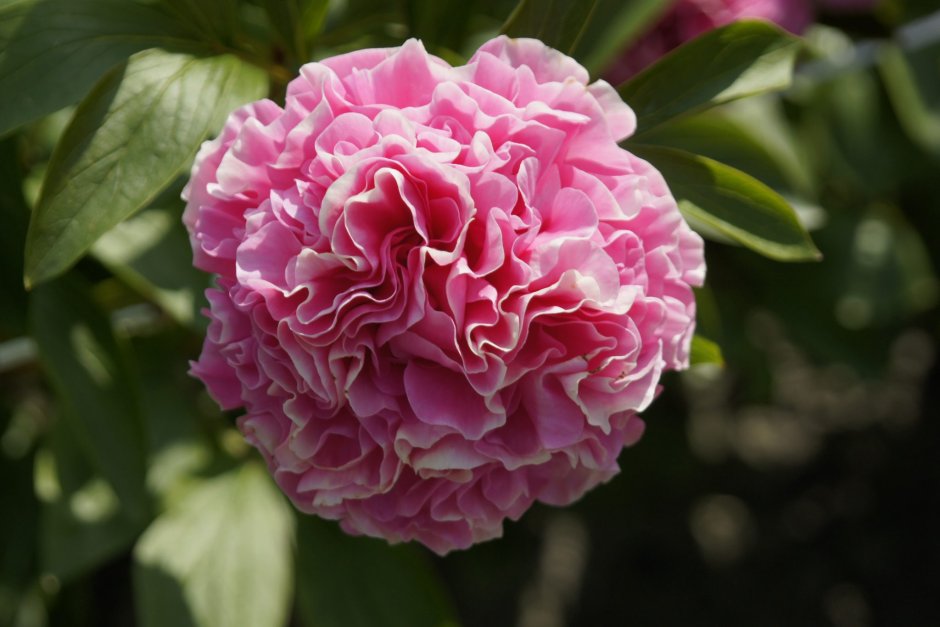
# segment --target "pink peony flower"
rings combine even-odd
[[[742,19],[762,19],[776,24],[794,33],[801,33],[811,22],[813,17],[810,0],[677,0],[659,21],[621,56],[605,74],[605,78],[615,85],[624,82],[678,46],[706,32]]]
[[[400,541],[416,539],[440,553],[501,535],[503,519],[516,519],[536,501],[565,505],[616,473],[618,452],[639,439],[645,425],[636,414],[653,401],[662,371],[687,367],[695,314],[692,287],[704,281],[703,242],[684,222],[664,181],[655,168],[616,145],[634,131],[635,116],[605,81],[590,84],[584,67],[537,41],[501,37],[486,43],[463,67],[451,67],[411,39],[400,48],[364,50],[306,65],[288,88],[285,109],[265,99],[233,112],[219,137],[201,147],[186,192],[186,215],[197,267],[218,275],[218,287],[208,291],[210,326],[201,357],[191,367],[224,409],[245,408],[238,427],[266,460],[278,484],[301,510],[339,521],[347,531]]]

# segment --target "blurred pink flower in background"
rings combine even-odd
[[[584,67],[537,41],[499,38],[484,44],[466,66],[453,68],[412,40],[395,49],[364,50],[306,65],[287,89],[286,106],[263,100],[234,111],[219,137],[201,147],[187,188],[185,217],[198,268],[217,274],[217,288],[208,291],[210,326],[201,357],[191,367],[224,409],[245,408],[238,427],[265,458],[275,479],[300,510],[340,521],[345,530],[399,541],[416,539],[440,553],[500,535],[504,518],[516,519],[536,501],[564,505],[616,474],[618,453],[641,436],[644,426],[637,414],[654,399],[662,371],[687,367],[695,314],[692,287],[704,281],[703,241],[685,224],[661,175],[617,144],[634,131],[635,116],[605,81],[589,84]]]

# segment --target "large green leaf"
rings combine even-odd
[[[0,60],[1,60],[13,36],[31,7],[38,0],[0,0]]]
[[[292,591],[291,570],[292,519],[289,508],[264,469],[257,463],[249,462],[226,473],[196,484],[149,527],[135,548],[134,584],[139,624],[143,627],[281,627],[287,622]]]
[[[197,43],[187,39],[183,30],[167,16],[150,6],[126,0],[40,0],[35,2],[12,2],[0,7],[0,34],[4,29],[3,24],[15,24],[8,42],[0,48],[0,100],[0,133],[77,102],[106,71],[119,64],[133,53],[152,47],[193,47]]]
[[[597,0],[521,0],[500,31],[512,37],[529,37],[539,39],[547,45],[560,51],[568,53],[576,47],[587,26],[591,19],[597,4]]]
[[[132,377],[107,318],[90,299],[89,287],[75,277],[69,276],[40,287],[31,294],[30,321],[43,366],[56,391],[62,410],[87,458],[108,482],[120,500],[121,508],[133,518],[144,518],[148,508],[144,485],[145,445],[136,382]]]
[[[675,0],[599,0],[596,11],[575,51],[575,55],[594,76],[605,70],[617,56],[625,53],[628,46],[664,13]]]
[[[380,540],[350,537],[340,531],[335,524],[312,517],[302,517],[298,524],[298,567],[297,592],[300,614],[306,627],[439,627],[455,625],[454,614],[439,581],[413,546],[390,546]]]
[[[264,94],[267,80],[263,72],[231,56],[200,58],[154,50],[136,54],[127,64],[107,74],[79,106],[50,161],[39,203],[33,214],[26,244],[26,284],[37,284],[64,271],[84,253],[101,235],[154,199],[189,164],[202,139],[218,129],[231,109]]]
[[[635,145],[630,148],[639,156],[651,162],[664,176],[683,213],[693,226],[701,225],[768,257],[783,261],[801,261],[818,260],[821,256],[792,208],[779,194],[747,174],[712,159],[675,149],[655,146]]]
[[[676,49],[619,88],[620,95],[636,112],[638,119],[638,137],[667,120],[699,111],[736,99],[785,88],[790,84],[794,61],[801,47],[800,40],[765,22],[755,21],[741,21],[709,32]]]

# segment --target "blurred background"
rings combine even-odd
[[[699,294],[699,332],[721,345],[725,365],[705,364],[664,379],[664,392],[647,413],[645,438],[621,455],[621,474],[568,509],[537,506],[506,528],[505,537],[440,559],[420,547],[387,548],[378,541],[342,537],[333,526],[293,515],[266,483],[252,490],[277,513],[258,520],[245,537],[283,530],[263,551],[284,553],[289,576],[270,582],[291,598],[285,625],[440,625],[545,627],[627,625],[777,625],[850,627],[940,625],[940,410],[940,25],[937,0],[887,0],[852,9],[833,2],[813,8],[816,23],[804,31],[808,46],[790,90],[717,109],[673,128],[672,144],[724,161],[757,177],[790,199],[825,258],[819,263],[782,264],[718,241],[707,243],[708,285]],[[188,242],[179,220],[181,181],[100,240],[73,272],[70,289],[41,297],[21,289],[23,236],[50,154],[74,110],[68,108],[10,131],[0,141],[0,271],[0,626],[201,625],[199,613],[155,602],[139,588],[169,585],[148,569],[148,558],[172,546],[199,547],[198,525],[175,486],[186,476],[204,479],[200,500],[230,506],[225,478],[255,458],[233,429],[234,416],[221,413],[185,370],[198,353],[205,324],[198,315],[206,279],[190,268]],[[116,386],[133,389],[150,446],[144,473],[153,501],[130,513],[78,447],[36,347],[58,329],[69,333],[74,350],[61,355]],[[422,35],[430,50],[456,63],[497,31],[516,3],[502,0],[399,3],[350,0],[331,3],[311,58],[369,46],[396,45],[409,35]],[[574,53],[596,76],[603,76],[630,41],[656,27],[660,6],[641,25],[596,18]],[[291,70],[294,62],[256,3],[244,2],[243,23],[271,31],[270,61]],[[244,548],[235,529],[216,551],[229,556]],[[72,308],[87,313],[76,328],[58,317]],[[623,2],[599,2],[599,15],[617,16]],[[110,400],[101,412],[122,412],[124,400]],[[225,572],[226,566],[212,563],[205,572]]]

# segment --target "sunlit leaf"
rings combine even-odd
[[[30,298],[30,322],[44,368],[57,393],[57,398],[78,444],[92,464],[108,482],[120,500],[121,509],[134,518],[144,518],[148,507],[144,485],[145,449],[143,429],[135,382],[111,329],[109,320],[89,298],[89,288],[75,277],[69,276],[35,289]]]
[[[692,365],[711,364],[720,365],[724,365],[724,360],[720,346],[711,340],[696,334],[692,340],[691,346],[690,361]]]
[[[792,208],[779,194],[747,174],[709,158],[670,148],[636,145],[631,148],[637,155],[651,162],[664,176],[683,213],[693,226],[700,224],[721,234],[742,245],[771,258],[783,261],[806,261],[819,259],[820,255]]]
[[[703,110],[736,99],[785,88],[790,84],[794,61],[801,48],[801,41],[767,22],[741,21],[709,32],[681,46],[619,88],[620,95],[636,112],[638,119],[638,137],[669,119]]]
[[[440,583],[413,546],[390,546],[381,540],[351,537],[340,531],[334,523],[303,515],[297,529],[298,555],[297,597],[301,616],[306,627],[397,627],[401,625],[412,627],[442,627],[455,625],[454,614]]]
[[[0,38],[4,30],[4,23],[13,24],[10,40],[0,50],[0,133],[79,101],[105,72],[127,59],[131,54],[151,47],[192,48],[199,44],[187,37],[183,30],[163,13],[150,6],[125,0],[41,0],[34,2],[10,2],[0,6]]]
[[[152,201],[190,162],[201,141],[218,130],[227,114],[237,106],[264,95],[266,79],[262,71],[230,56],[199,58],[154,50],[137,54],[125,65],[109,73],[83,101],[59,143],[47,171],[39,203],[32,216],[26,247],[26,283],[35,285],[62,272],[73,263],[105,232]]]
[[[264,469],[256,462],[249,462],[223,474],[196,484],[150,526],[135,547],[134,587],[137,604],[138,625],[147,627],[282,627],[287,621],[292,590],[291,571],[291,545],[292,519],[289,508]]]
[[[597,5],[597,0],[520,0],[518,4],[500,31],[512,37],[526,37],[539,39],[548,46],[564,52],[569,52],[576,47],[588,24]]]

